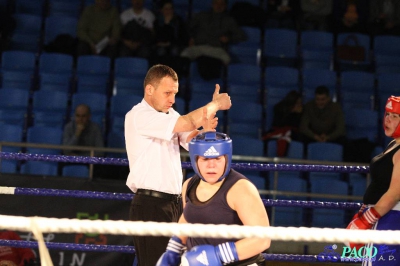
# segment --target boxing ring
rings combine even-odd
[[[323,242],[336,243],[351,242],[391,244],[400,244],[400,231],[381,231],[347,230],[340,228],[292,227],[282,227],[272,226],[268,227],[250,226],[187,224],[144,222],[135,222],[123,220],[88,220],[31,216],[27,217],[8,215],[0,215],[0,229],[5,229],[26,232],[32,232],[35,237],[36,241],[0,240],[0,246],[26,247],[39,250],[41,265],[54,265],[48,250],[70,250],[90,252],[112,252],[134,254],[135,250],[132,245],[103,245],[48,242],[43,236],[47,233],[75,233],[121,235],[129,236],[136,235],[161,236],[183,235],[209,237],[224,237],[233,238],[254,237],[269,238],[274,241],[307,242]],[[82,200],[93,199],[108,201],[114,201],[131,202],[134,193],[101,192],[97,191],[38,188],[14,187],[2,186],[0,190],[0,194],[7,195],[22,195],[32,197],[63,197]],[[366,166],[336,165],[319,165],[249,163],[232,163],[232,168],[237,170],[278,171],[307,171],[318,172],[367,173],[370,169]],[[5,160],[43,161],[68,163],[105,164],[127,166],[127,159],[34,154],[0,152],[0,159]],[[332,244],[328,250],[315,255],[272,254],[268,253],[263,254],[267,261],[278,261],[340,263],[347,263],[360,262],[349,257],[343,257],[336,244]],[[342,209],[357,210],[362,204],[353,202],[334,202],[262,199],[265,207],[288,207]],[[183,161],[182,168],[191,169],[191,164]]]

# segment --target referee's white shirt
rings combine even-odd
[[[134,193],[139,189],[148,189],[173,194],[181,194],[183,178],[179,144],[187,150],[189,149],[186,140],[190,132],[172,133],[180,114],[170,107],[168,114],[157,111],[152,107],[143,99],[140,103],[134,106],[125,116],[125,139],[130,171],[126,184]]]

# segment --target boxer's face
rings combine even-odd
[[[212,184],[217,182],[219,178],[223,175],[225,168],[226,163],[226,159],[225,156],[221,156],[214,158],[208,158],[200,156],[199,157],[197,161],[197,164],[199,171],[202,176],[208,183]]]
[[[400,119],[400,115],[396,113],[388,112],[386,112],[384,120],[384,127],[385,135],[389,137],[392,136],[394,132],[399,125]]]

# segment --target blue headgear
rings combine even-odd
[[[232,141],[229,136],[223,133],[215,132],[206,132],[200,134],[193,138],[189,144],[189,152],[192,166],[196,174],[204,181],[206,181],[202,176],[199,171],[197,165],[197,157],[200,156],[208,158],[215,158],[226,154],[226,164],[225,171],[222,176],[218,180],[218,182],[224,179],[229,172],[231,167],[232,153]]]

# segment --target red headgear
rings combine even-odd
[[[386,112],[397,113],[395,114],[400,114],[400,97],[392,96],[388,98],[385,108],[385,118],[386,116]],[[391,136],[392,138],[396,138],[400,137],[400,129],[399,124]]]

